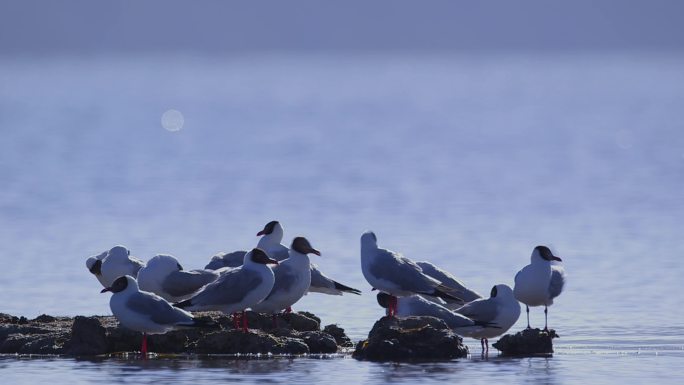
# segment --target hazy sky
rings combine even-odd
[[[303,51],[479,50],[502,51],[543,50],[684,50],[684,0],[631,1],[627,0],[496,0],[439,0],[435,1],[365,0],[325,1],[321,0],[265,1],[260,0],[234,1],[127,0],[122,1],[72,0],[0,0],[0,54],[29,53],[77,53],[181,51],[212,53],[252,50]]]

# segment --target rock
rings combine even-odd
[[[99,320],[95,317],[89,317],[77,316],[74,320],[71,331],[71,337],[67,345],[66,350],[68,354],[77,356],[90,355],[97,355],[106,353],[108,345],[107,341],[106,330],[101,324]]]
[[[323,332],[331,335],[335,340],[337,344],[342,347],[353,347],[354,345],[352,341],[346,335],[344,329],[335,324],[331,324],[324,327]]]
[[[525,329],[513,335],[508,334],[504,336],[491,346],[499,350],[503,356],[516,356],[520,357],[529,356],[548,356],[552,355],[553,351],[552,339],[559,337],[553,329],[546,331],[537,328],[535,329]]]
[[[318,331],[308,331],[300,333],[303,338],[304,342],[308,347],[310,353],[322,354],[326,354],[333,353],[337,352],[338,347],[335,339],[330,335],[326,333]]]
[[[307,345],[303,343],[298,343],[291,338],[286,337],[282,338],[277,337],[261,332],[252,332],[244,333],[239,330],[228,330],[207,334],[201,337],[197,342],[195,349],[195,353],[208,354],[265,354],[269,353],[276,354],[301,354],[310,352]],[[294,349],[294,351],[285,349]]]
[[[45,323],[54,322],[58,320],[58,318],[44,314],[42,314],[34,319],[33,322]]]
[[[319,329],[320,321],[309,313],[294,313],[278,315],[279,328],[273,329],[271,315],[247,312],[250,328],[249,334],[233,329],[232,317],[217,313],[197,313],[198,318],[210,320],[217,324],[217,328],[192,328],[174,331],[165,334],[148,336],[148,347],[151,352],[162,353],[241,354],[254,353],[292,354],[321,353],[332,353],[338,350],[337,340],[343,341],[348,340],[341,328],[327,328],[334,336]],[[0,313],[0,353],[39,354],[64,354],[74,356],[84,356],[139,351],[143,334],[121,327],[115,317],[88,317],[78,316],[73,318],[42,315],[32,320]]]
[[[367,339],[358,343],[352,357],[360,360],[381,361],[441,360],[448,360],[467,356],[468,350],[460,337],[453,333],[443,321],[433,317],[409,317],[405,318],[389,317],[383,317],[375,323]]]

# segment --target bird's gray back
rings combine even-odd
[[[149,316],[152,321],[158,324],[165,325],[171,325],[183,323],[189,323],[193,321],[187,314],[172,306],[162,298],[150,293],[143,292],[139,292],[130,296],[125,305],[132,310],[138,313]]]
[[[218,274],[209,270],[195,270],[193,271],[176,271],[169,274],[162,284],[162,289],[167,293],[175,297],[180,297],[192,294],[207,284],[217,279]]]
[[[424,261],[415,263],[422,269],[423,273],[435,279],[451,289],[456,291],[457,296],[463,299],[463,303],[467,303],[483,297],[480,294],[467,288],[463,283],[458,280],[451,274],[443,270],[429,262]]]
[[[370,265],[369,268],[371,274],[380,279],[394,283],[403,290],[419,293],[429,293],[433,292],[438,283],[434,281],[423,273],[421,268],[414,262],[404,256],[382,249],[378,249],[376,257]]]
[[[221,274],[217,280],[209,284],[199,293],[190,300],[193,305],[227,305],[239,303],[244,299],[248,292],[254,289],[263,282],[262,276],[257,272],[250,269],[238,268],[238,269],[227,271]]]
[[[234,268],[243,265],[244,257],[247,252],[241,250],[228,253],[223,253],[213,256],[210,262],[205,267],[205,269],[216,270],[225,267],[230,267]]]

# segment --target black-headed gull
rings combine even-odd
[[[140,290],[134,277],[127,275],[115,279],[112,285],[103,289],[100,293],[111,292],[110,307],[113,314],[122,325],[129,329],[143,333],[143,340],[141,348],[141,354],[147,354],[147,334],[162,334],[175,329],[193,327],[213,326],[212,324],[195,319],[191,313],[175,307],[158,295]]]
[[[122,276],[129,275],[135,278],[139,270],[145,265],[143,261],[130,256],[130,252],[125,246],[117,245],[106,252],[94,257],[90,257],[86,262],[90,272],[94,274],[100,283],[105,287],[109,287],[118,278]]]
[[[303,237],[296,237],[293,241],[289,253],[289,258],[280,261],[278,265],[273,268],[275,277],[275,281],[272,289],[268,296],[261,302],[251,307],[252,310],[257,312],[273,314],[273,319],[274,327],[277,327],[277,319],[275,314],[283,310],[287,312],[291,311],[291,306],[304,296],[310,285],[311,281],[311,275],[310,262],[308,254],[321,255],[319,251],[313,248],[307,239]]]
[[[486,322],[475,321],[467,317],[452,311],[442,305],[431,301],[420,295],[413,295],[411,296],[397,298],[397,307],[395,315],[400,317],[415,316],[430,316],[444,320],[447,325],[459,335],[468,335],[485,327],[496,327],[496,325]],[[380,306],[389,310],[389,306],[391,302],[391,295],[381,292],[377,294],[377,301]]]
[[[548,330],[548,324],[547,320],[548,312],[548,306],[552,305],[554,298],[560,295],[564,287],[566,278],[564,268],[560,263],[562,259],[554,255],[548,247],[544,246],[536,246],[532,252],[530,264],[522,268],[515,276],[514,294],[517,299],[526,305],[527,318],[528,328],[530,328],[529,315],[529,307],[544,306],[545,320],[545,330]]]
[[[441,282],[445,286],[449,288],[460,297],[463,301],[446,301],[447,303],[446,307],[450,309],[462,306],[464,304],[482,298],[480,294],[468,288],[452,274],[429,262],[425,261],[415,262],[422,270],[425,274]]]
[[[265,251],[274,259],[281,261],[289,257],[288,248],[281,244],[283,238],[284,230],[281,224],[277,221],[271,221],[265,225],[263,229],[256,234],[261,237],[258,242],[257,247]],[[311,284],[307,292],[312,292],[333,295],[340,295],[347,293],[360,295],[361,291],[340,283],[329,277],[319,270],[317,265],[311,263]],[[245,251],[235,251],[228,253],[220,253],[212,257],[211,261],[205,267],[205,269],[216,269],[224,267],[236,267],[241,266]]]
[[[492,338],[501,335],[511,328],[517,321],[520,315],[520,305],[513,294],[513,290],[508,285],[500,284],[493,287],[488,298],[475,300],[459,308],[454,310],[454,312],[461,314],[475,321],[488,323],[492,326],[485,327],[478,330],[473,330],[463,334],[466,336],[481,340],[483,352],[488,352],[488,338]]]
[[[219,273],[212,270],[194,270],[188,271],[184,270],[176,258],[170,255],[160,254],[150,259],[143,268],[139,270],[137,278],[138,284],[141,290],[151,292],[156,294],[171,302],[179,302],[190,298],[196,294],[202,287],[218,278]]]
[[[392,296],[389,306],[390,316],[395,315],[396,311],[396,297],[404,297],[416,294],[425,294],[450,300],[463,301],[455,294],[450,294],[454,292],[437,280],[426,275],[418,265],[407,257],[389,250],[377,247],[377,236],[371,231],[367,231],[361,237],[361,263],[363,275],[373,288],[386,293]]]
[[[89,257],[86,261],[86,266],[91,274],[92,274],[96,277],[103,287],[106,287],[107,285],[101,272],[102,265],[102,261],[108,254],[108,250],[94,256]]]
[[[278,264],[278,261],[271,258],[262,249],[254,248],[245,255],[243,263],[240,267],[221,273],[217,280],[207,285],[193,297],[174,305],[178,307],[192,311],[220,311],[226,314],[233,314],[236,327],[238,326],[237,313],[242,311],[242,327],[244,332],[248,332],[247,318],[244,311],[259,303],[267,297],[273,287],[275,279],[273,271],[267,264]]]

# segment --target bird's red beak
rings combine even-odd
[[[261,236],[265,234],[263,230],[262,230],[258,232],[257,235],[257,236]]]

